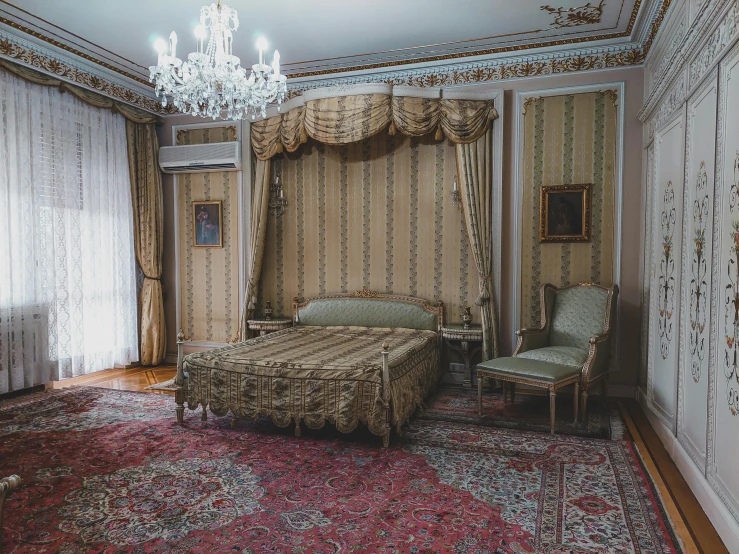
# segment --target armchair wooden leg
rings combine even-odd
[[[608,393],[608,380],[607,378],[603,378],[601,382],[602,386],[602,395],[605,403],[606,401],[607,403]]]
[[[512,405],[515,401],[515,389],[516,385],[515,383],[511,383],[511,403]]]
[[[478,389],[477,394],[478,392],[478,416],[481,417],[482,415],[482,397],[483,379],[478,377],[477,381]]]
[[[504,381],[503,383],[502,381],[502,390],[503,394],[504,406],[507,405],[508,401],[508,383]]]
[[[574,422],[577,423],[578,421],[579,393],[579,382],[575,382],[574,387]]]
[[[581,417],[583,422],[586,421],[586,420],[588,393],[586,388],[582,393],[582,402]]]
[[[556,392],[553,388],[550,391],[550,430],[551,434],[555,434],[555,421],[556,399]]]

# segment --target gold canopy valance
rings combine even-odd
[[[325,91],[308,91],[302,96],[289,101],[286,112],[253,123],[251,127],[252,146],[258,160],[266,160],[283,151],[294,152],[310,137],[322,143],[337,145],[361,141],[389,127],[390,135],[398,132],[410,136],[421,136],[434,132],[438,141],[445,137],[455,144],[470,144],[483,136],[489,125],[498,115],[492,101],[487,100],[456,98],[443,98],[441,89],[418,89],[416,97],[411,87],[396,87],[396,91],[390,85],[366,85],[364,93],[343,94],[340,88],[333,97]]]

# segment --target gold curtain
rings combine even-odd
[[[156,365],[162,362],[166,353],[166,330],[161,281],[162,271],[163,237],[163,208],[161,175],[158,164],[158,141],[154,124],[150,123],[138,123],[128,120],[126,124],[127,144],[134,223],[134,244],[137,260],[145,276],[140,296],[140,356],[142,365]]]
[[[455,144],[472,143],[481,137],[498,114],[492,102],[486,100],[436,99],[408,97],[395,97],[385,94],[361,94],[309,100],[306,104],[274,117],[253,123],[251,135],[254,152],[259,160],[265,160],[285,150],[293,152],[310,137],[322,143],[334,145],[347,144],[367,139],[389,126],[391,135],[398,131],[405,135],[418,137],[434,132],[438,141],[444,136]]]
[[[129,121],[137,123],[154,123],[161,124],[161,118],[145,111],[124,103],[116,101],[96,92],[66,82],[47,74],[7,60],[0,59],[0,68],[9,72],[23,79],[40,85],[57,87],[60,91],[70,93],[82,101],[95,107],[109,109],[120,114]]]
[[[440,99],[398,96],[392,98],[392,125],[389,133],[393,135],[396,129],[406,135],[413,136],[421,136],[429,134],[435,130],[439,131],[440,111]],[[437,133],[436,139],[440,140],[441,136]]]
[[[266,236],[270,187],[270,173],[271,161],[267,160],[257,160],[256,171],[252,201],[250,248],[248,275],[241,314],[239,329],[239,340],[246,340],[248,331],[247,322],[252,316],[254,308],[260,276]]]
[[[468,236],[479,279],[479,295],[475,303],[480,307],[483,332],[482,360],[488,360],[498,356],[498,334],[495,303],[493,292],[492,259],[492,198],[491,194],[492,170],[492,130],[489,130],[474,143],[456,144],[457,171],[459,177],[464,217]]]
[[[346,144],[356,142],[371,137],[383,129],[390,123],[391,107],[391,96],[384,94],[362,94],[364,95],[342,96],[306,101],[304,121],[305,130],[309,136],[325,144]]]

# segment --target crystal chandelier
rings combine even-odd
[[[271,66],[264,63],[264,54],[267,44],[264,38],[258,39],[259,63],[253,65],[248,79],[245,68],[240,67],[240,59],[232,54],[233,32],[238,29],[239,23],[237,12],[225,5],[219,2],[202,7],[200,13],[200,23],[195,29],[198,51],[190,53],[185,62],[176,57],[177,36],[174,30],[170,35],[169,46],[162,38],[155,41],[155,47],[159,54],[157,66],[150,66],[150,81],[155,81],[155,94],[162,97],[162,106],[166,108],[169,95],[172,102],[181,112],[203,117],[239,119],[250,114],[253,119],[258,114],[265,118],[267,105],[273,102],[282,103],[287,90],[285,76],[280,74],[279,52],[275,50]],[[210,36],[206,44],[209,28]]]

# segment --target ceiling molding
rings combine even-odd
[[[293,97],[307,90],[331,85],[382,82],[420,87],[467,85],[553,75],[605,70],[617,68],[642,66],[672,0],[638,0],[637,7],[642,5],[643,10],[631,14],[628,32],[645,36],[644,42],[622,42],[618,44],[563,49],[565,44],[577,44],[580,40],[550,41],[541,45],[553,49],[547,52],[524,53],[517,47],[499,49],[484,58],[441,65],[438,60],[447,60],[446,56],[435,57],[431,61],[407,60],[401,63],[375,64],[352,69],[333,70],[293,75],[288,79],[289,97]],[[0,25],[0,56],[21,63],[159,115],[173,115],[178,113],[173,106],[162,107],[151,86],[141,78],[123,71],[52,39],[44,39],[42,33],[34,32],[30,35],[24,31],[22,25],[8,25]],[[502,51],[508,52],[515,51],[517,55],[501,55]],[[455,55],[449,59],[458,60],[466,56]],[[527,45],[524,49],[529,50],[538,46]],[[469,55],[481,56],[484,51]]]
[[[701,44],[712,47],[705,52],[710,55],[711,59],[702,61],[704,66],[702,75],[706,73],[718,59],[718,54],[729,47],[739,36],[739,7],[736,0],[707,0],[706,4],[701,12],[691,24],[679,42],[679,47],[673,48],[669,63],[660,64],[663,70],[661,74],[654,75],[652,86],[642,108],[637,115],[640,121],[645,122],[651,117],[661,100],[672,88],[691,59],[690,53],[695,52]],[[658,34],[666,14],[666,8],[661,14],[650,44],[661,41],[666,37]],[[694,87],[699,79],[693,75],[688,87]],[[646,62],[652,62],[648,54]],[[669,5],[671,0],[665,0],[665,4]]]
[[[0,57],[44,72],[71,83],[90,89],[114,99],[136,106],[149,112],[161,115],[171,115],[177,112],[171,107],[165,110],[154,96],[153,90],[149,87],[142,87],[136,82],[124,79],[118,76],[102,72],[97,64],[85,64],[65,55],[57,53],[8,32],[0,27]]]
[[[616,68],[643,65],[644,55],[640,46],[626,45],[622,47],[605,47],[493,60],[482,62],[472,62],[452,64],[445,66],[369,74],[363,73],[326,79],[302,80],[288,80],[289,97],[294,97],[306,90],[335,85],[354,84],[370,82],[384,82],[396,85],[404,85],[418,87],[430,87],[478,84],[577,72],[612,69]]]

